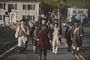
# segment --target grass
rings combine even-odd
[[[15,41],[15,32],[11,30],[6,30],[8,31],[0,32],[0,47],[5,46],[10,43],[14,41]]]

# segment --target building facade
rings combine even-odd
[[[65,0],[67,7],[69,8],[82,9],[88,9],[88,20],[90,23],[90,0]]]
[[[22,19],[23,18],[35,21],[37,21],[39,16],[39,6],[40,2],[36,1],[27,0],[23,1],[25,0],[15,0],[17,1],[13,0],[8,1],[10,0],[6,1],[8,0],[4,1],[0,1],[0,22],[1,24],[6,23],[7,24],[12,23],[16,23],[16,21],[18,21]]]

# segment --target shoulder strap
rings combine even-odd
[[[42,27],[42,28],[39,32],[40,34],[41,32],[45,27],[46,26]]]
[[[25,29],[22,25],[20,26],[24,33],[26,33]]]

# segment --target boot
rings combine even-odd
[[[25,47],[22,47],[22,52],[24,55],[25,49]]]
[[[27,47],[25,45],[24,51],[27,51]]]
[[[77,51],[76,49],[75,54],[78,55],[78,50]]]
[[[25,48],[21,47],[20,48],[19,54],[23,54],[24,53],[24,49]]]
[[[72,52],[73,55],[75,55],[75,49],[73,49]]]
[[[43,60],[46,60],[46,56],[43,56]]]
[[[19,54],[23,53],[22,52],[22,48],[20,46],[19,48]]]
[[[67,51],[71,51],[71,47],[69,47],[68,46]]]
[[[42,56],[40,56],[39,60],[42,60]]]
[[[26,41],[24,50],[27,51],[27,41]]]

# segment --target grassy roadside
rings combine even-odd
[[[8,31],[0,32],[0,48],[7,45],[8,44],[14,41],[15,41],[15,35],[14,37],[15,33],[15,32],[11,30],[6,30]]]
[[[15,45],[16,45],[15,35],[15,31],[12,30],[8,27],[6,27],[5,31],[3,31],[1,32],[0,30],[0,54],[2,54]]]

